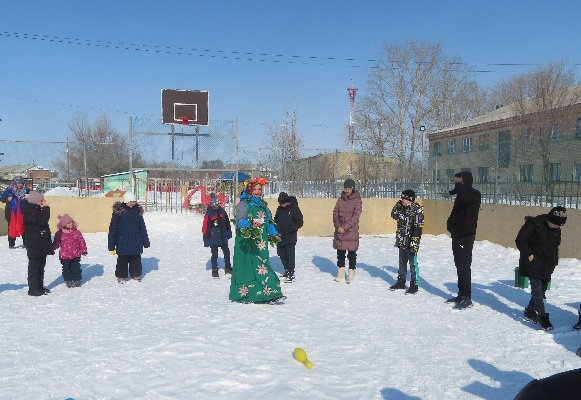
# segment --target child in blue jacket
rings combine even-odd
[[[212,277],[219,278],[218,267],[218,248],[222,249],[225,265],[224,271],[226,275],[231,274],[232,270],[230,258],[230,251],[228,245],[228,240],[232,238],[232,232],[230,223],[226,211],[221,207],[219,198],[212,194],[209,205],[205,215],[202,228],[204,247],[210,247],[211,251],[211,255]]]

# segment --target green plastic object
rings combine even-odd
[[[529,287],[529,278],[524,276],[520,275],[519,271],[519,267],[515,267],[515,285],[513,286],[518,287],[524,289]]]

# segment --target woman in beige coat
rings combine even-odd
[[[362,210],[362,203],[360,194],[355,189],[355,183],[353,179],[347,179],[344,184],[344,189],[335,206],[333,212],[333,221],[335,229],[333,244],[333,248],[337,250],[337,265],[338,269],[335,281],[340,282],[345,279],[345,261],[346,255],[349,262],[349,271],[347,279],[347,283],[351,283],[355,275],[357,251],[359,246],[359,220]]]

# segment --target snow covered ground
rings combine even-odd
[[[0,399],[282,399],[510,399],[530,380],[581,367],[581,359],[573,353],[581,344],[581,332],[572,331],[581,297],[581,260],[562,259],[546,297],[555,331],[549,334],[522,320],[522,311],[529,299],[529,291],[512,287],[518,252],[487,242],[477,242],[474,247],[473,280],[474,308],[458,312],[443,301],[457,290],[449,237],[425,235],[418,259],[423,280],[416,296],[387,290],[397,275],[397,249],[393,248],[394,236],[366,236],[361,239],[356,280],[353,284],[334,283],[335,255],[330,237],[300,237],[297,249],[297,281],[282,287],[287,300],[283,305],[236,304],[228,301],[229,279],[210,279],[209,249],[202,247],[200,214],[146,213],[152,246],[143,253],[144,280],[119,286],[114,279],[115,257],[107,253],[105,233],[85,234],[90,254],[83,259],[83,288],[69,289],[64,285],[57,256],[48,257],[45,283],[53,292],[40,298],[27,297],[25,249],[8,250],[5,237],[0,243]],[[292,358],[294,347],[304,348],[314,367],[309,370]],[[271,248],[272,267],[281,272],[281,264]]]

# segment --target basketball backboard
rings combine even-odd
[[[194,125],[208,125],[208,103],[209,95],[208,91],[169,89],[162,89],[161,95],[162,99],[162,123],[167,124]]]

